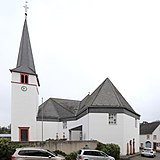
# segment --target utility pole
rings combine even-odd
[[[44,115],[43,110],[43,106],[42,109],[42,143],[43,141],[43,113]],[[42,98],[42,105],[43,103],[43,96]]]

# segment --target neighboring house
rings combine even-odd
[[[103,143],[114,143],[119,145],[121,150],[121,155],[131,154],[139,151],[139,123],[140,117],[129,104],[109,79],[105,79],[103,83],[91,94],[86,96],[83,100],[73,100],[58,98],[50,98],[38,107],[38,101],[39,93],[38,89],[40,85],[37,73],[36,72],[32,52],[27,23],[27,19],[25,19],[19,51],[16,68],[10,70],[12,75],[12,79],[11,84],[12,84],[11,115],[11,133],[12,141],[41,141],[49,139],[85,140],[97,140]]]
[[[156,122],[147,123],[149,122],[144,122],[140,124],[140,146],[141,148],[148,147],[158,150],[160,150],[160,121],[154,121]]]

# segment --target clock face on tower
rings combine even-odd
[[[27,91],[27,87],[26,86],[22,86],[21,89],[23,91]]]

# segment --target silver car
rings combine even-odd
[[[111,156],[110,156],[103,152],[98,150],[83,149],[82,149],[78,151],[77,159],[75,160],[115,160],[115,158]]]
[[[141,156],[150,157],[155,157],[156,156],[156,152],[151,148],[144,148],[141,152]]]
[[[14,160],[43,160],[47,159],[56,160],[65,160],[65,158],[63,157],[56,156],[55,154],[47,150],[46,150],[39,148],[30,148],[26,147],[28,148],[24,147],[26,148],[17,148],[14,154],[13,154],[11,159]]]

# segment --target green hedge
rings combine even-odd
[[[77,154],[77,152],[71,152],[71,153],[66,155],[65,158],[67,160],[76,160]]]
[[[69,154],[67,154],[61,151],[57,150],[53,152],[57,155],[61,155],[61,156],[65,157],[65,160],[76,160],[77,154],[77,152],[72,152]]]
[[[4,138],[0,138],[0,160],[10,160],[11,159],[11,155],[13,155],[13,154],[15,150],[15,149],[19,147],[19,145],[15,144],[17,143],[12,142],[8,139]]]
[[[98,143],[96,149],[99,150],[100,150],[106,153],[111,156],[113,156],[116,160],[120,159],[120,147],[118,145],[114,144],[106,144]]]
[[[113,156],[116,160],[120,159],[120,147],[118,145],[114,144],[106,144],[98,143],[96,149],[99,150],[100,150],[106,153],[111,156]],[[77,152],[71,152],[70,154],[64,155],[66,159],[67,160],[75,160],[77,156]]]

